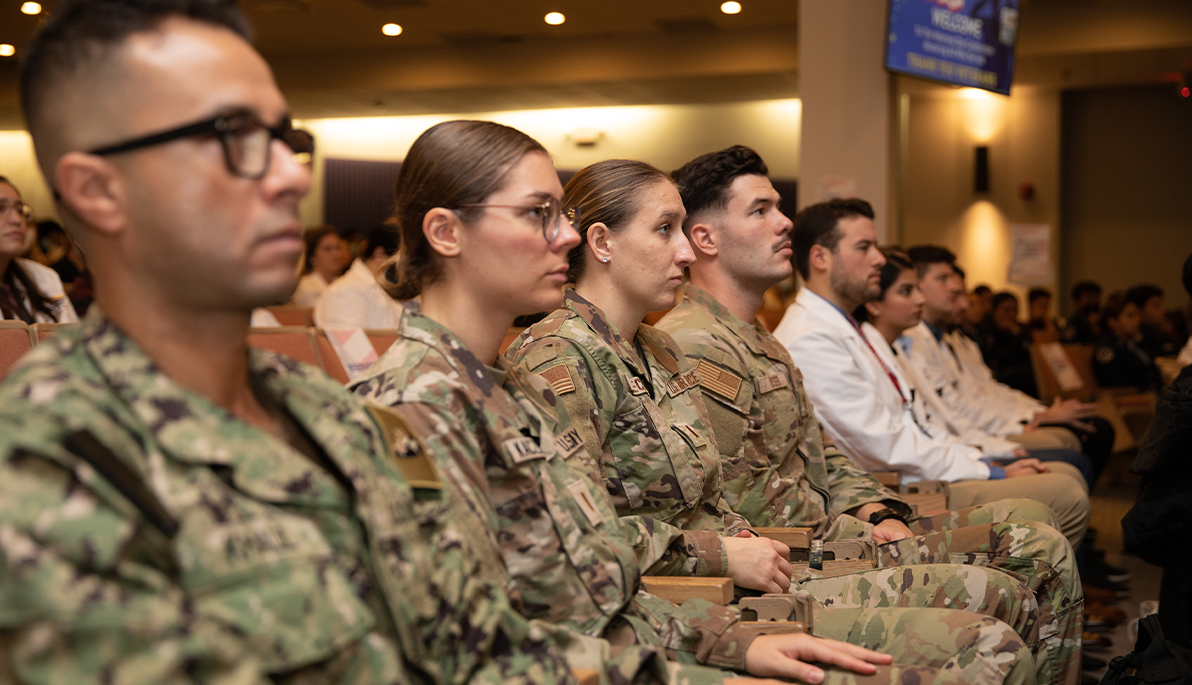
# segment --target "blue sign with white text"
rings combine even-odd
[[[890,0],[886,58],[886,68],[892,71],[962,86],[970,86],[1008,95],[1012,77],[1020,0]]]

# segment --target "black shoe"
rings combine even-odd
[[[1081,685],[1099,685],[1101,679],[1095,676],[1090,675],[1087,673],[1081,673]]]
[[[1129,570],[1122,567],[1112,565],[1105,561],[1105,553],[1099,550],[1090,550],[1087,559],[1087,567],[1086,571],[1098,575],[1103,575],[1108,581],[1119,583],[1127,583],[1131,577]]]
[[[1125,597],[1129,595],[1130,589],[1129,585],[1124,582],[1110,580],[1108,572],[1103,566],[1089,563],[1081,577],[1082,582],[1085,584],[1110,590],[1119,598]]]
[[[1108,662],[1090,655],[1082,655],[1082,671],[1092,671],[1099,670],[1107,666]]]

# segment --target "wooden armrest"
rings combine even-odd
[[[876,471],[869,474],[884,486],[895,491],[898,491],[901,481],[901,474],[897,471]]]
[[[805,527],[758,527],[752,529],[760,536],[783,543],[792,548],[808,548],[812,537],[812,529]]]
[[[925,492],[921,493],[910,493],[901,495],[902,499],[912,506],[916,511],[916,516],[930,516],[945,512],[947,511],[947,495],[941,492]]]
[[[600,675],[598,671],[593,669],[573,668],[572,673],[576,681],[581,685],[599,685],[600,681]]]
[[[728,605],[733,600],[735,588],[731,578],[680,577],[662,576],[642,576],[642,584],[648,592],[678,604],[693,598],[704,599],[718,605]]]
[[[946,494],[948,486],[947,482],[939,480],[915,481],[907,484],[900,489],[903,494],[932,493],[942,493]]]
[[[823,570],[813,571],[814,574],[825,577],[832,577],[875,569],[875,561],[868,559],[847,559],[849,560],[823,561]],[[798,576],[804,570],[809,568],[809,564],[804,562],[792,562],[793,575]]]

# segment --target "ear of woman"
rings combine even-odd
[[[446,257],[458,256],[461,252],[460,237],[459,229],[463,224],[453,210],[437,207],[427,211],[423,221],[423,232],[431,248],[440,255]]]
[[[610,251],[609,240],[610,232],[606,225],[600,221],[589,226],[586,232],[585,238],[590,251],[597,260],[603,263],[608,263],[610,260]]]

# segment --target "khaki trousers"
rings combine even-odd
[[[1081,544],[1088,526],[1090,513],[1087,487],[1078,469],[1069,464],[1061,462],[1045,462],[1052,472],[1027,476],[997,480],[964,480],[948,484],[948,509],[955,510],[1008,498],[1025,498],[1035,500],[1048,506],[1056,516],[1058,528],[1075,550]]]
[[[1061,428],[1048,426],[1029,432],[1006,436],[1007,440],[1018,443],[1028,450],[1045,449],[1067,449],[1082,453],[1083,448],[1079,438],[1071,431]]]

